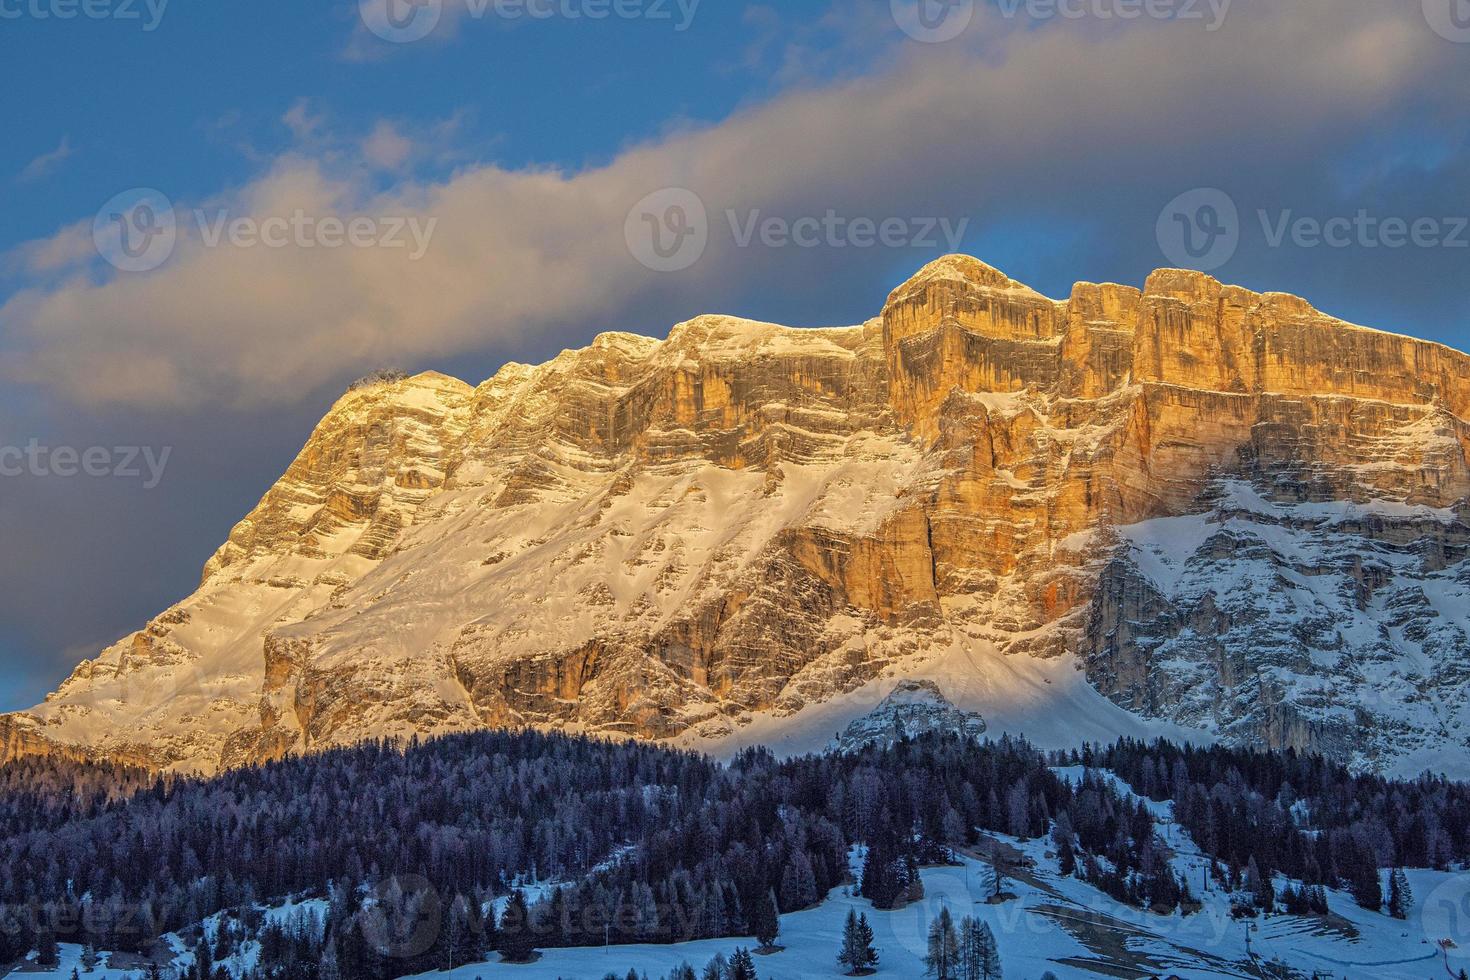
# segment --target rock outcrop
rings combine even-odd
[[[712,315],[677,326],[664,341],[613,333],[537,367],[510,364],[478,388],[435,374],[359,387],[335,405],[286,474],[209,562],[199,591],[78,670],[41,706],[0,720],[0,746],[7,755],[63,750],[202,772],[368,738],[523,724],[644,737],[720,736],[759,710],[786,716],[954,643],[993,643],[1013,656],[1074,657],[1099,692],[1135,713],[1191,726],[1235,742],[1321,750],[1368,769],[1434,766],[1443,753],[1465,754],[1470,686],[1470,357],[1442,346],[1345,324],[1290,296],[1252,292],[1178,269],[1156,272],[1142,288],[1082,283],[1055,302],[970,257],[938,259],[892,293],[880,317],[857,327],[800,330]]]
[[[902,680],[871,712],[851,722],[829,746],[829,750],[851,752],[872,745],[887,746],[932,732],[953,733],[977,740],[987,731],[987,725],[979,714],[963,711],[949,701],[938,684],[928,680]]]

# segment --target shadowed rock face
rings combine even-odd
[[[871,745],[890,746],[904,739],[917,738],[934,731],[959,734],[978,740],[984,735],[988,726],[980,715],[958,709],[945,696],[941,688],[935,682],[926,680],[903,680],[869,713],[853,721],[827,746],[832,751],[854,752]]]
[[[1470,358],[1438,345],[1346,325],[1289,296],[1253,293],[1197,274],[1166,269],[1138,288],[1080,283],[1066,302],[1050,300],[970,257],[938,259],[892,293],[879,318],[857,327],[805,331],[711,315],[677,326],[665,342],[613,333],[537,367],[510,364],[478,388],[435,374],[353,390],[329,412],[289,470],[208,563],[199,592],[77,670],[43,705],[0,721],[4,755],[60,750],[204,771],[367,738],[521,724],[656,737],[729,732],[757,709],[786,714],[853,689],[902,659],[956,643],[994,643],[1016,656],[1075,656],[1098,691],[1134,712],[1207,729],[1233,741],[1320,749],[1367,768],[1392,768],[1464,744],[1469,671]]]

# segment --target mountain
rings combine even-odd
[[[979,715],[956,708],[944,695],[938,684],[930,680],[914,679],[899,682],[874,710],[852,722],[829,747],[836,751],[853,752],[870,745],[890,746],[907,739],[915,739],[929,732],[957,732],[978,739],[987,731],[987,725]]]
[[[714,315],[679,324],[663,342],[616,332],[536,367],[510,363],[478,388],[437,374],[375,380],[350,390],[324,418],[295,462],[209,561],[197,592],[75,671],[41,706],[0,719],[0,757],[54,752],[205,772],[373,737],[527,725],[714,745],[797,721],[805,710],[960,657],[970,665],[971,696],[954,699],[993,723],[1017,698],[996,678],[1022,677],[1038,718],[1065,736],[1104,727],[1184,725],[1203,739],[1319,751],[1369,772],[1464,768],[1470,715],[1470,357],[1443,346],[1346,324],[1289,295],[1255,293],[1193,272],[1160,270],[1142,288],[1079,283],[1066,301],[1051,300],[971,257],[945,256],[893,291],[879,317],[856,327],[802,330]]]

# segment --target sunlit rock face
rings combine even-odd
[[[1344,324],[1287,295],[1254,293],[1192,272],[1160,270],[1142,288],[1079,283],[1065,302],[1049,299],[971,257],[946,256],[894,290],[879,317],[861,326],[802,330],[712,315],[676,326],[665,341],[613,333],[537,367],[510,364],[479,388],[436,374],[357,387],[329,412],[289,470],[208,563],[199,591],[78,669],[42,706],[0,720],[4,757],[54,750],[202,772],[375,737],[527,725],[653,738],[719,738],[761,711],[788,716],[955,644],[994,644],[1012,656],[1073,657],[1098,692],[1136,714],[1196,727],[1232,742],[1319,750],[1368,769],[1439,768],[1470,739],[1470,528],[1470,357],[1437,345]]]

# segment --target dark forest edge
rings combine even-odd
[[[1173,801],[1175,820],[1214,861],[1214,880],[1238,894],[1243,913],[1277,909],[1308,916],[1325,912],[1324,888],[1345,888],[1366,908],[1388,908],[1380,868],[1452,868],[1470,860],[1470,786],[1430,776],[1404,782],[1357,774],[1315,756],[1131,741],[1048,754],[1010,737],[982,743],[939,735],[846,753],[779,760],[764,749],[747,750],[729,764],[654,745],[532,732],[458,734],[403,747],[376,742],[239,770],[205,780],[50,759],[21,759],[0,768],[0,969],[37,949],[47,958],[62,941],[156,960],[163,935],[175,934],[197,954],[193,977],[228,976],[221,963],[258,943],[256,978],[397,977],[499,957],[514,962],[557,947],[774,936],[775,916],[810,907],[848,880],[851,849],[862,845],[858,892],[880,910],[902,906],[922,888],[917,868],[953,861],[954,849],[984,847],[986,833],[1051,839],[1061,870],[1138,909],[1191,912],[1191,884],[1176,876],[1146,800]],[[263,909],[288,897],[322,899],[323,914],[273,918]],[[1131,799],[1100,774],[1069,783],[1053,769],[1080,766],[1112,772],[1138,795]],[[564,882],[530,903],[518,886],[530,882]],[[1278,893],[1271,883],[1275,873],[1295,883]]]

